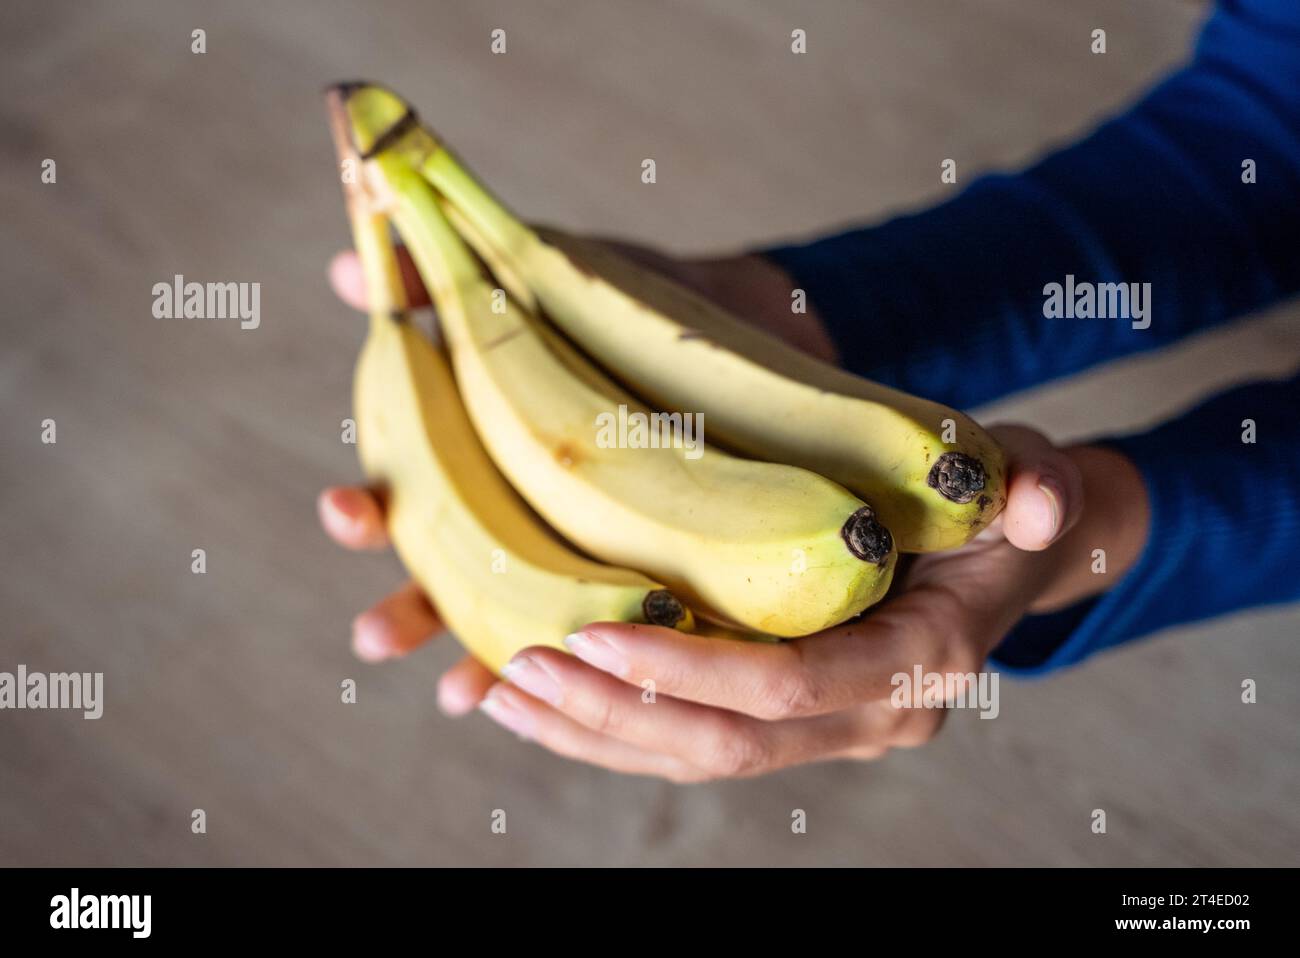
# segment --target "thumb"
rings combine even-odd
[[[1037,551],[1047,548],[1077,522],[1083,507],[1083,484],[1079,469],[1070,457],[1037,431],[1024,426],[1002,425],[991,427],[990,431],[1002,446],[1008,457],[1008,481],[1007,502],[1002,518],[1004,537],[1014,546],[1025,551]]]

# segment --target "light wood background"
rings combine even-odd
[[[346,555],[318,530],[313,501],[319,487],[358,476],[353,449],[338,440],[363,324],[329,295],[323,266],[347,236],[319,90],[333,79],[380,78],[406,93],[517,206],[538,220],[695,251],[731,248],[882,215],[940,197],[939,161],[956,157],[962,183],[983,169],[1013,166],[1089,127],[1183,57],[1205,5],[1178,1],[645,2],[79,3],[6,3],[0,17],[0,274],[3,278],[0,669],[105,671],[107,708],[97,723],[67,713],[0,712],[0,864],[1294,864],[1299,850],[1300,610],[1255,612],[1173,632],[1044,682],[1003,683],[999,720],[957,714],[933,745],[873,764],[808,767],[756,781],[683,788],[572,765],[504,733],[480,715],[452,722],[434,707],[434,678],[458,653],[446,639],[400,663],[367,668],[347,651],[349,618],[400,580],[394,557]],[[994,415],[1031,420],[1063,438],[1151,422],[1226,382],[1287,371],[1300,358],[1294,306],[1221,333],[1005,404]],[[192,280],[262,282],[262,326],[153,320],[151,286],[179,272]],[[659,184],[639,184],[639,161],[656,157]],[[1259,705],[1239,703],[1242,678],[1259,681]],[[1109,53],[1089,54],[1089,32],[1107,28]],[[1090,834],[1091,809],[1108,810],[1109,834]],[[507,29],[507,55],[488,53],[493,27]],[[808,54],[789,53],[792,28],[808,30]],[[208,574],[190,574],[190,551],[207,549]],[[39,443],[42,419],[57,420],[57,445]],[[57,185],[39,182],[44,157],[57,159]],[[344,678],[359,683],[358,704],[339,703]],[[193,808],[207,811],[208,834],[190,834]],[[508,835],[491,835],[488,816],[508,812]],[[790,834],[794,808],[807,810],[808,834]],[[207,54],[190,53],[192,29],[207,30]]]

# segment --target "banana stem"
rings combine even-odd
[[[353,241],[362,265],[370,313],[373,319],[391,319],[401,317],[407,310],[407,300],[387,217],[376,213],[360,211],[355,215],[351,214]]]
[[[463,214],[472,221],[477,230],[490,245],[508,257],[521,257],[537,240],[536,234],[524,225],[463,166],[445,146],[438,141],[436,148],[427,154],[419,164],[419,172]]]
[[[447,289],[429,289],[436,303],[440,292],[458,298],[478,286],[489,287],[481,266],[441,210],[439,192],[477,226],[487,247],[518,257],[539,241],[461,165],[432,132],[420,125],[412,108],[395,93],[368,83],[339,84],[327,92],[333,135],[341,160],[353,161],[356,183],[344,183],[350,205],[368,202],[370,208],[389,212],[423,270],[425,282]]]
[[[486,294],[488,287],[482,268],[440,208],[432,187],[400,156],[383,155],[371,160],[393,200],[393,220],[415,259],[433,301],[438,304],[462,302],[468,294],[481,289]]]
[[[387,320],[404,313],[408,304],[387,217],[375,210],[373,202],[361,186],[362,161],[353,143],[346,103],[347,89],[335,87],[326,96],[332,136],[340,164],[340,174],[354,245],[361,262],[372,323]]]

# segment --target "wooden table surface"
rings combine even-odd
[[[434,678],[458,653],[448,638],[394,665],[362,666],[346,647],[350,617],[400,580],[395,557],[348,555],[325,539],[314,516],[318,488],[358,477],[353,448],[339,442],[363,323],[329,295],[323,265],[348,239],[319,90],[329,81],[367,76],[400,88],[515,205],[537,220],[694,251],[731,248],[871,218],[941,197],[940,160],[957,158],[960,184],[987,168],[1012,167],[1089,127],[1183,57],[1205,5],[1177,0],[914,2],[447,2],[203,4],[180,2],[6,4],[0,19],[3,131],[0,137],[0,270],[4,287],[0,492],[0,670],[104,671],[106,708],[98,722],[65,712],[0,712],[0,864],[1294,864],[1299,847],[1300,610],[1255,612],[1168,633],[1044,682],[1004,682],[997,721],[957,713],[934,744],[872,764],[811,766],[759,780],[685,788],[578,767],[515,739],[479,716],[453,722],[435,709]],[[1063,438],[1148,423],[1233,380],[1285,373],[1300,358],[1294,305],[1157,356],[1134,359],[1002,405],[990,415],[1028,420]],[[151,287],[178,274],[197,281],[261,282],[262,325],[153,319]],[[1092,28],[1108,29],[1108,53],[1088,52]],[[658,184],[639,183],[640,160],[657,159]],[[808,54],[789,52],[793,28],[808,30]],[[1258,681],[1259,704],[1240,703],[1242,679]],[[489,31],[506,29],[507,54],[490,54]],[[1108,834],[1090,833],[1092,809],[1108,810]],[[206,549],[207,574],[191,574],[192,549]],[[357,681],[357,704],[340,703],[340,682]],[[57,183],[41,184],[42,159],[56,159]],[[808,813],[807,835],[791,834],[794,808]],[[40,442],[42,420],[57,421],[57,443]],[[489,829],[496,808],[508,812],[507,835]],[[207,834],[190,832],[193,809],[206,811]],[[206,30],[207,53],[191,53],[193,29]]]

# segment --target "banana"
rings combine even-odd
[[[810,634],[853,617],[885,594],[896,559],[891,537],[869,507],[835,483],[800,468],[742,460],[709,448],[697,456],[681,442],[625,449],[601,440],[598,427],[623,403],[631,413],[646,413],[600,374],[573,351],[561,358],[530,315],[495,289],[439,208],[435,192],[393,147],[412,127],[406,104],[386,91],[370,86],[347,89],[354,147],[367,159],[363,172],[370,195],[387,210],[414,258],[437,309],[465,407],[493,459],[529,503],[564,536],[598,558],[652,574],[696,608],[728,624],[785,637]]]
[[[403,103],[401,124],[391,128],[388,146],[406,155],[454,209],[453,221],[507,289],[524,303],[532,301],[583,350],[649,402],[663,409],[701,411],[718,440],[745,456],[800,466],[835,480],[872,504],[904,552],[927,552],[959,547],[988,525],[1005,504],[1005,463],[997,443],[970,418],[945,406],[876,384],[820,361],[739,320],[701,296],[629,261],[601,244],[528,228],[495,199]]]
[[[639,573],[596,563],[565,548],[515,492],[489,459],[466,414],[448,364],[440,349],[408,320],[387,220],[368,209],[356,188],[349,190],[348,207],[356,246],[366,274],[371,310],[369,331],[356,368],[354,403],[360,456],[366,475],[386,489],[389,534],[407,569],[432,598],[443,620],[475,657],[496,672],[519,650],[535,644],[561,648],[562,637],[593,621],[647,622],[690,630],[694,618],[671,593]],[[330,95],[340,153],[347,159],[350,147],[336,94]]]
[[[971,418],[946,406],[880,385],[823,362],[737,319],[688,289],[627,259],[606,245],[545,230],[541,257],[545,280],[535,280],[541,306],[578,345],[619,373],[632,390],[667,408],[694,408],[705,412],[718,439],[745,455],[797,465],[831,478],[876,506],[882,521],[895,533],[900,551],[920,553],[959,548],[985,528],[1005,506],[1005,461],[998,443]],[[564,267],[575,286],[567,286],[557,264]],[[667,361],[664,366],[646,360],[650,356]],[[677,375],[664,374],[673,365]]]

